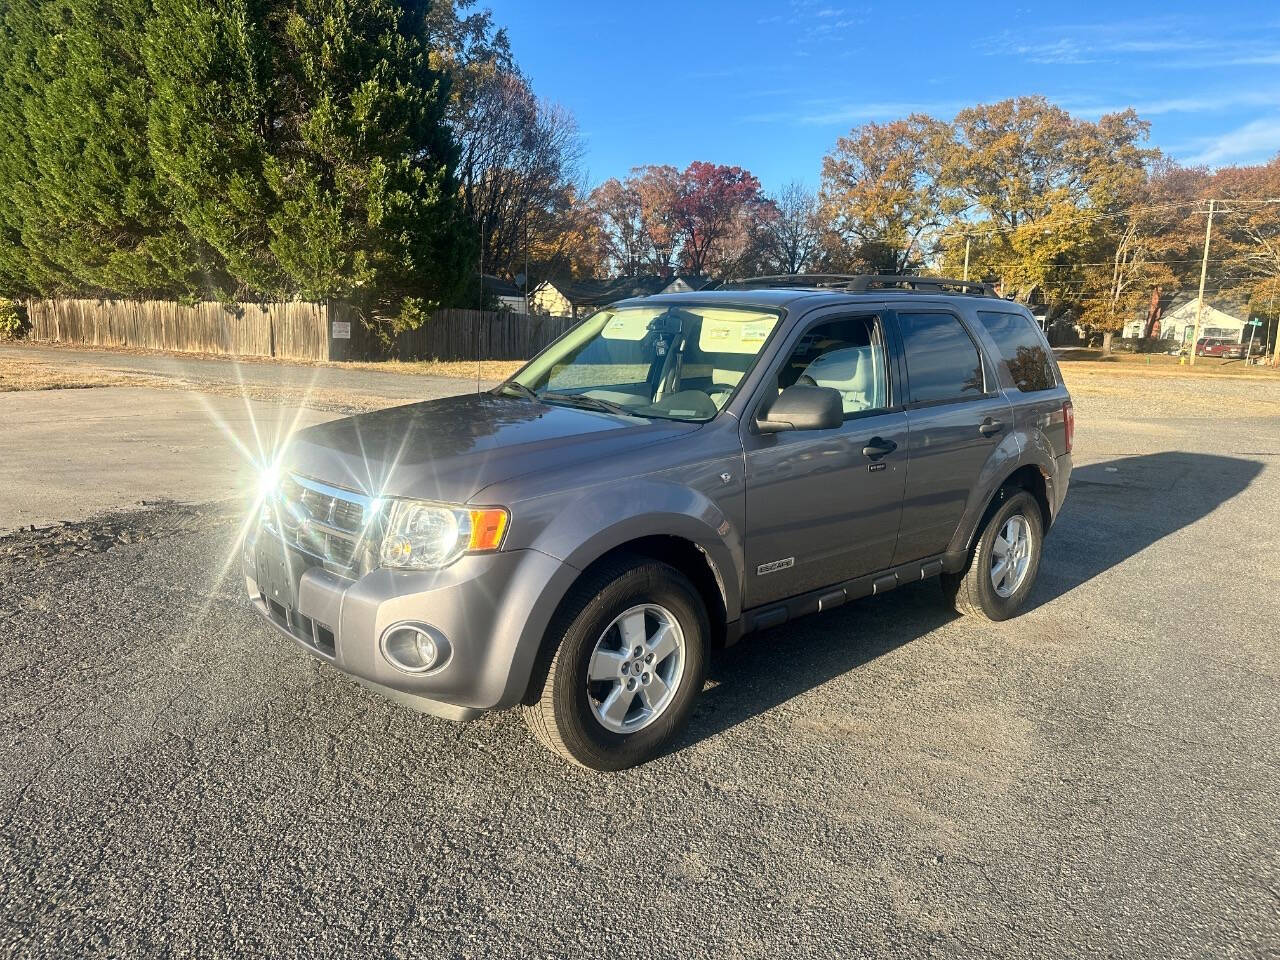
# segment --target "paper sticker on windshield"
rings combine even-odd
[[[708,314],[703,318],[699,340],[699,348],[705,353],[722,353],[753,354],[757,353],[778,320],[773,316],[763,317],[759,314],[745,313],[735,316],[728,311],[717,311],[715,315]]]
[[[652,310],[626,310],[620,312],[606,322],[601,332],[603,338],[609,340],[640,341],[644,339],[649,331],[649,325],[656,313]]]

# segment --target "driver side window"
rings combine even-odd
[[[879,324],[873,316],[835,320],[820,324],[806,331],[779,373],[779,391],[796,383],[831,388],[840,393],[845,417],[888,408],[888,387],[884,341]]]

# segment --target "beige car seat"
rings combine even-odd
[[[884,407],[883,364],[880,355],[880,347],[868,345],[842,348],[824,353],[809,363],[802,376],[818,386],[832,388],[841,393],[844,413],[852,413]]]

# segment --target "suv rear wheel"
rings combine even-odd
[[[682,573],[667,564],[634,556],[605,566],[574,587],[550,627],[548,639],[525,701],[524,720],[542,745],[575,763],[596,770],[619,770],[642,763],[656,756],[685,724],[704,678],[710,622],[698,591]]]
[[[1043,538],[1043,523],[1039,506],[1034,497],[1024,490],[1006,488],[1001,491],[1002,502],[989,519],[971,553],[966,568],[958,573],[943,573],[941,581],[945,596],[958,612],[995,621],[1003,621],[1017,614],[1033,587],[1039,568]]]

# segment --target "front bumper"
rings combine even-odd
[[[338,575],[286,547],[295,570],[301,570],[292,605],[264,596],[258,582],[256,537],[272,535],[261,530],[243,544],[242,565],[246,589],[253,607],[279,632],[291,638],[303,649],[389,698],[421,711],[458,720],[470,719],[487,710],[515,705],[523,696],[551,614],[579,572],[561,561],[531,549],[466,556],[441,571],[409,572],[377,569],[354,581]],[[434,627],[449,640],[449,659],[426,675],[400,671],[382,656],[379,640],[387,627],[409,620]]]

